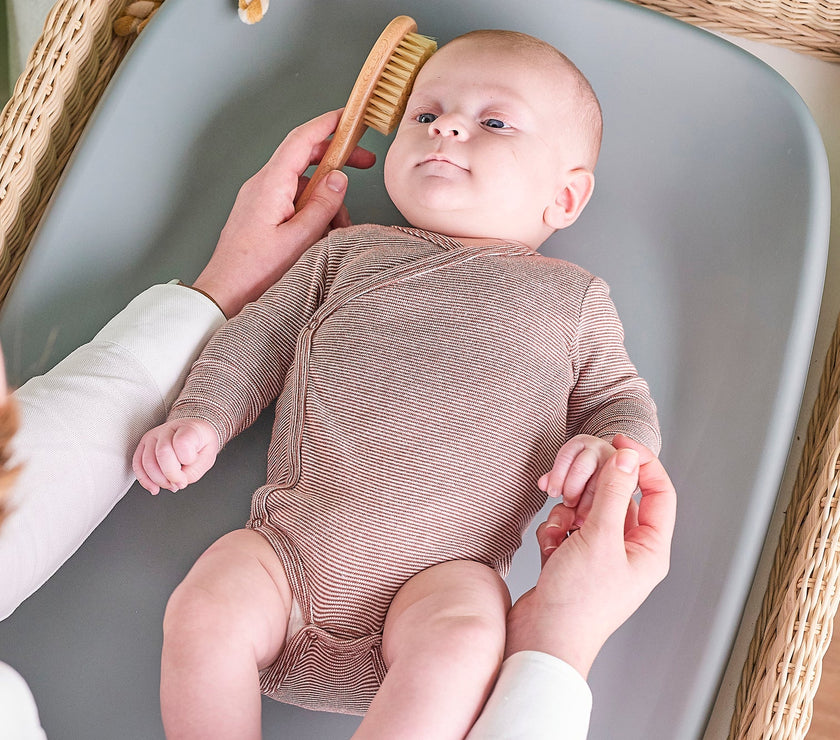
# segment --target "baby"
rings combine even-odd
[[[164,622],[161,695],[164,724],[170,737],[260,737],[260,694],[305,707],[366,715],[355,738],[464,738],[481,709],[501,662],[510,597],[502,579],[526,527],[545,502],[545,494],[561,495],[585,517],[585,490],[613,450],[609,442],[619,431],[658,451],[660,443],[655,406],[624,349],[622,329],[604,283],[575,265],[535,253],[553,231],[572,225],[590,198],[601,133],[600,108],[589,84],[569,60],[545,42],[514,32],[482,31],[459,37],[438,51],[421,70],[384,166],[386,191],[412,228],[367,225],[336,230],[310,248],[282,279],[216,334],[194,366],[167,422],[144,436],[133,460],[138,479],[149,491],[179,490],[208,471],[222,447],[276,400],[266,485],[255,491],[248,528],[225,535],[202,555],[170,599]]]

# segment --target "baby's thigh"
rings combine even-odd
[[[246,644],[253,646],[259,667],[267,666],[276,659],[285,641],[292,599],[290,586],[282,564],[268,541],[257,532],[242,529],[224,535],[207,549],[199,558],[169,599],[164,620],[164,632],[188,633],[193,630],[207,637],[209,633],[217,632],[227,635],[226,642],[232,646]]]
[[[504,648],[506,616],[510,606],[509,590],[500,575],[488,567],[477,562],[459,560],[446,562],[429,568],[411,578],[399,591],[392,602],[385,621],[382,650],[385,663],[390,666],[403,655],[414,655],[431,651],[455,657],[464,653],[485,654],[493,660],[499,659]]]

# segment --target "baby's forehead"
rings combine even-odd
[[[504,85],[507,79],[525,80],[534,85],[539,84],[547,86],[555,95],[574,90],[576,82],[572,66],[565,57],[548,44],[538,43],[524,43],[496,37],[463,38],[459,37],[441,47],[427,64],[428,71],[445,82],[447,75],[456,72],[461,76],[465,73],[476,73],[478,78],[487,77],[497,80],[500,85]]]

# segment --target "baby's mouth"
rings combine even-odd
[[[465,171],[469,171],[468,167],[439,152],[435,152],[426,156],[419,164],[418,166],[426,165],[428,164],[446,166],[444,165],[449,165]]]

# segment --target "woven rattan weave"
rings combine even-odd
[[[804,738],[811,723],[814,697],[820,681],[822,661],[832,636],[834,617],[838,609],[840,569],[840,497],[838,475],[840,455],[840,326],[839,322],[832,337],[793,490],[780,536],[770,577],[746,662],[744,666],[729,737],[735,739]]]
[[[829,61],[840,62],[840,2],[836,0],[630,0],[640,5],[660,11],[686,22],[716,31],[728,33],[760,41],[767,41],[816,56]]]
[[[5,296],[57,182],[100,96],[131,43],[134,35],[116,35],[112,27],[126,12],[125,0],[61,0],[51,9],[41,36],[30,53],[26,66],[15,86],[12,96],[0,114],[0,301]],[[136,3],[151,6],[138,10],[152,12],[159,3]],[[132,18],[127,25],[131,31]]]

